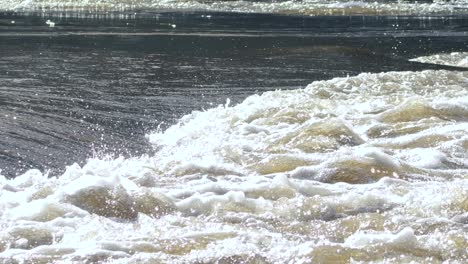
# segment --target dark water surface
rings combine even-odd
[[[184,114],[226,103],[227,98],[236,103],[253,94],[276,89],[298,89],[313,81],[368,72],[398,71],[432,69],[458,69],[451,67],[409,62],[410,58],[436,53],[468,50],[468,17],[303,17],[272,15],[209,13],[144,13],[91,15],[87,13],[0,13],[0,162],[1,174],[12,177],[32,168],[51,171],[53,176],[74,162],[83,163],[88,157],[105,154],[131,156],[153,153],[151,147],[144,137],[145,133],[166,127],[174,123]],[[50,28],[47,19],[57,24]]]

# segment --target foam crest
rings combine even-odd
[[[427,63],[445,65],[461,67],[468,67],[468,52],[451,52],[453,53],[435,54],[435,55],[419,57],[414,59],[411,59],[411,61],[415,61],[425,63]]]
[[[410,228],[406,228],[395,234],[382,233],[384,234],[374,234],[358,233],[354,234],[346,239],[345,244],[354,247],[363,247],[372,245],[377,244],[390,244],[399,246],[404,247],[417,247],[418,242],[413,230]]]

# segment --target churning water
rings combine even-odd
[[[4,263],[400,263],[464,263],[468,262],[468,19],[462,15],[466,1],[411,3],[324,1],[287,2],[104,1],[7,1],[0,16],[0,201],[0,261]],[[151,7],[172,9],[191,8],[205,11],[193,12],[127,12],[128,8],[139,10]],[[350,12],[354,16],[297,16],[305,14],[326,14],[321,5]],[[422,14],[432,17],[369,16],[371,9],[380,14]],[[231,10],[267,14],[225,13],[211,12],[235,7]]]

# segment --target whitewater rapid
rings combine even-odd
[[[4,262],[67,263],[71,262],[134,263],[323,263],[369,262],[390,263],[428,262],[465,263],[468,258],[468,71],[431,71],[364,73],[357,76],[314,82],[303,89],[286,91],[278,90],[250,96],[238,105],[225,104],[205,111],[196,111],[181,118],[175,126],[146,135],[157,153],[153,156],[125,159],[91,159],[82,167],[76,164],[69,166],[64,174],[52,177],[37,170],[31,170],[13,179],[0,178],[0,260]],[[454,57],[449,54],[438,54],[437,61]]]
[[[109,11],[156,10],[196,10],[200,11],[221,12],[262,13],[274,13],[296,15],[417,15],[421,16],[466,14],[468,10],[468,0],[462,0],[406,1],[395,0],[373,1],[362,0],[360,1],[338,0],[331,1],[325,0],[311,0],[297,1],[291,0],[269,1],[244,1],[240,0],[232,1],[203,1],[191,0],[187,1],[175,0],[87,0],[83,1],[65,0],[3,0],[0,6],[0,10],[54,10],[61,11],[66,10],[81,11]]]

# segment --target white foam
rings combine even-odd
[[[153,133],[147,137],[160,151],[155,161],[157,169],[178,174],[183,174],[199,172],[207,173],[211,170],[217,175],[221,172],[240,175],[250,173],[245,168],[253,168],[258,161],[274,153],[289,153],[297,156],[301,153],[324,152],[346,146],[353,146],[365,143],[369,129],[380,123],[380,116],[372,113],[388,109],[384,114],[389,117],[392,112],[411,111],[405,103],[404,98],[412,97],[413,102],[424,100],[433,109],[440,108],[440,101],[463,97],[466,91],[460,84],[466,81],[465,73],[458,73],[425,71],[420,73],[409,73],[362,74],[352,78],[335,79],[331,81],[313,83],[304,90],[295,91],[269,92],[262,95],[249,97],[242,104],[232,107],[219,107],[203,112],[196,112],[183,118],[179,124],[162,133]],[[306,164],[318,159],[312,155],[300,157]],[[420,115],[430,117],[439,115],[429,111]],[[326,112],[331,113],[339,118],[327,119]],[[440,120],[441,124],[437,131],[445,130],[444,120]],[[452,102],[453,109],[463,102]],[[418,126],[419,119],[414,119],[414,123]],[[377,99],[381,103],[377,105],[373,104]],[[395,103],[402,109],[394,108]],[[396,119],[392,122],[407,121]],[[366,144],[373,144],[371,139]]]
[[[361,232],[354,234],[346,239],[345,245],[353,247],[361,247],[372,246],[376,244],[388,244],[395,245],[399,247],[413,248],[417,248],[418,242],[417,237],[416,237],[412,228],[407,227],[395,234],[383,233],[373,233],[375,234],[365,233]]]
[[[433,55],[420,57],[413,59],[410,60],[425,63],[437,64],[453,66],[462,67],[468,67],[468,52],[454,52],[450,53],[438,54]]]
[[[424,168],[444,168],[444,161],[448,160],[447,156],[442,152],[434,149],[426,148],[416,148],[414,149],[408,150],[404,152],[400,155],[402,159],[408,162],[414,166]]]

